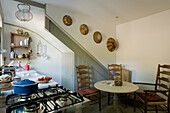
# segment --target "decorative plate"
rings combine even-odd
[[[100,43],[102,40],[102,36],[100,32],[96,31],[93,35],[93,38],[96,43]]]
[[[117,45],[116,41],[112,38],[109,38],[107,41],[107,49],[111,52],[112,52],[116,49]]]
[[[84,35],[88,34],[88,32],[89,30],[87,25],[86,24],[82,24],[80,27],[80,32]]]
[[[68,26],[70,26],[72,23],[72,19],[69,15],[65,15],[63,18],[63,23]]]

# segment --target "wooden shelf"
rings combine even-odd
[[[10,58],[10,60],[29,60],[29,58]]]
[[[16,45],[12,46],[9,47],[13,48],[29,48],[29,46],[25,46]]]
[[[13,33],[11,31],[10,36],[10,55],[12,51],[13,53],[14,51],[14,58],[10,56],[11,57],[10,60],[29,60],[30,58],[30,52],[29,50],[31,46],[30,41],[30,36],[28,35]],[[22,55],[25,54],[29,56],[26,58],[19,58],[16,56]],[[28,44],[27,45],[27,46],[24,45]],[[20,45],[21,44],[23,45]]]
[[[29,37],[29,35],[20,34],[16,33],[10,33],[13,35],[20,36]]]

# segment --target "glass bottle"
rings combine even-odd
[[[41,47],[39,46],[41,46],[41,42],[39,41],[37,45],[37,51],[36,56],[40,56],[41,53],[40,52]]]

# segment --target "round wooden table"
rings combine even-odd
[[[105,81],[101,81],[97,82],[94,84],[95,88],[99,89],[99,90],[107,92],[114,93],[114,100],[113,105],[109,106],[108,106],[106,110],[104,110],[104,113],[110,113],[114,111],[116,111],[113,113],[125,113],[126,111],[119,105],[117,100],[118,100],[117,94],[120,93],[132,93],[138,90],[139,88],[138,86],[132,83],[123,81],[123,85],[121,86],[116,86],[114,85],[114,81],[112,80],[103,80]]]

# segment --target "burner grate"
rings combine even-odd
[[[29,99],[28,99],[24,101],[19,101],[23,96],[24,95],[20,95],[12,94],[7,96],[6,99],[6,104],[9,106],[6,109],[6,113],[11,113],[12,111],[25,106],[30,106],[35,104],[36,103],[40,105],[40,109],[44,110],[44,112],[47,112],[58,111],[62,108],[69,106],[73,106],[74,104],[81,103],[85,100],[83,98],[79,93],[73,92],[67,89],[62,86],[59,86],[57,83],[55,87],[50,87],[42,89],[39,89],[38,92],[28,96]],[[24,97],[26,97],[25,95]]]

